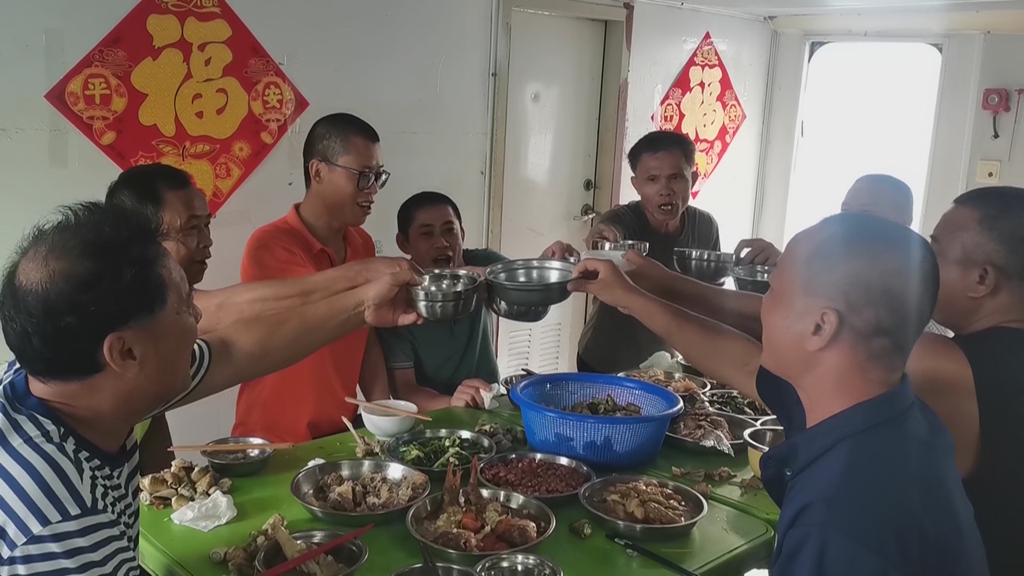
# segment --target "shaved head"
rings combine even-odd
[[[841,212],[868,214],[880,217],[905,226],[910,226],[913,221],[914,198],[910,187],[900,179],[884,174],[870,174],[858,178],[851,187],[843,201],[841,208]]]

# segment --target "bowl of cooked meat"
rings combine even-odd
[[[735,390],[713,390],[705,394],[709,405],[713,411],[737,415],[752,419],[757,419],[773,415],[765,405],[758,401],[747,397]]]
[[[617,374],[624,377],[647,382],[666,388],[680,395],[692,394],[696,392],[703,393],[708,392],[711,388],[711,383],[703,378],[678,372],[667,371],[656,368],[634,370]]]
[[[747,430],[756,426],[755,422],[741,416],[704,409],[688,409],[680,416],[673,420],[666,437],[666,442],[681,449],[702,454],[725,454],[731,456],[741,455],[745,442],[743,434]]]
[[[580,492],[580,500],[583,505],[608,532],[634,540],[645,540],[674,539],[688,535],[708,511],[707,501],[697,492],[677,482],[643,476],[623,475],[614,475],[589,482]]]
[[[474,565],[486,557],[507,552],[524,552],[544,541],[554,532],[555,517],[551,510],[539,500],[504,490],[479,488],[479,463],[474,459],[467,488],[461,489],[462,472],[450,467],[442,492],[431,496],[413,506],[408,512],[406,522],[408,530],[417,540],[431,548],[434,555],[445,560],[464,565]]]
[[[480,473],[482,482],[486,487],[507,490],[537,499],[550,505],[554,505],[574,501],[580,488],[597,477],[594,471],[583,463],[561,456],[531,452],[514,452],[491,457],[482,465]]]
[[[378,523],[399,518],[412,506],[426,498],[430,490],[430,481],[426,475],[400,463],[372,460],[345,460],[323,463],[305,468],[296,475],[291,484],[291,494],[311,516],[330,523],[351,526],[361,526],[371,522]]]
[[[468,469],[472,460],[477,457],[484,461],[496,453],[496,446],[490,438],[482,434],[465,430],[449,429],[424,429],[413,431],[396,437],[384,446],[384,457],[413,468],[435,479],[443,479],[450,465],[461,471]]]
[[[327,530],[312,530],[292,534],[276,535],[276,538],[268,540],[256,555],[255,568],[257,573],[261,573],[281,564],[319,546],[326,544],[342,536],[342,532]],[[298,573],[318,574],[324,576],[336,576],[351,575],[364,563],[368,556],[367,547],[358,538],[347,542],[308,563],[315,566],[315,571],[300,570]]]

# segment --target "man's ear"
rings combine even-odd
[[[806,347],[809,351],[817,351],[823,349],[837,337],[840,329],[840,316],[838,311],[833,308],[822,308],[816,315],[815,322],[807,336]]]
[[[119,331],[109,334],[104,340],[102,346],[102,355],[106,364],[119,373],[128,376],[138,374],[141,369],[139,365],[140,360],[137,348],[137,341],[130,332]]]
[[[465,230],[463,226],[460,221],[459,227],[460,227],[461,239],[464,243],[465,239]]]
[[[400,232],[396,234],[395,241],[401,252],[407,255],[410,255],[408,241]]]
[[[320,183],[323,179],[323,163],[318,160],[311,160],[307,166],[310,176],[311,182]]]

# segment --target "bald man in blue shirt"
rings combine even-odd
[[[569,288],[589,293],[635,317],[667,341],[704,373],[768,404],[785,428],[786,440],[761,458],[762,479],[769,494],[781,508],[771,572],[776,575],[879,576],[915,575],[986,576],[990,574],[973,512],[956,469],[951,435],[933,411],[915,397],[903,372],[910,352],[931,317],[938,293],[938,265],[929,243],[907,227],[871,215],[839,213],[797,235],[781,256],[761,308],[763,344],[735,330],[656,298],[631,283],[614,264],[586,259],[575,272],[585,277]]]

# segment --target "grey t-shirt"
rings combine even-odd
[[[387,367],[392,370],[414,368],[417,384],[450,396],[466,378],[479,378],[490,383],[498,382],[499,372],[494,350],[493,337],[493,318],[480,297],[476,307],[469,315],[450,321],[431,321],[416,325],[378,330],[377,334],[383,351]],[[507,260],[502,254],[488,249],[464,250],[463,259],[466,265],[481,267]]]
[[[611,373],[635,369],[657,351],[671,351],[671,347],[636,319],[600,302],[596,302],[583,330],[579,345],[579,357],[592,368],[601,372]],[[689,205],[683,212],[683,229],[679,236],[663,235],[652,227],[639,201],[634,201],[606,212],[600,219],[601,223],[611,225],[618,229],[623,239],[645,241],[649,243],[648,256],[674,271],[674,248],[693,248],[717,251],[721,249],[718,225],[712,214]]]

